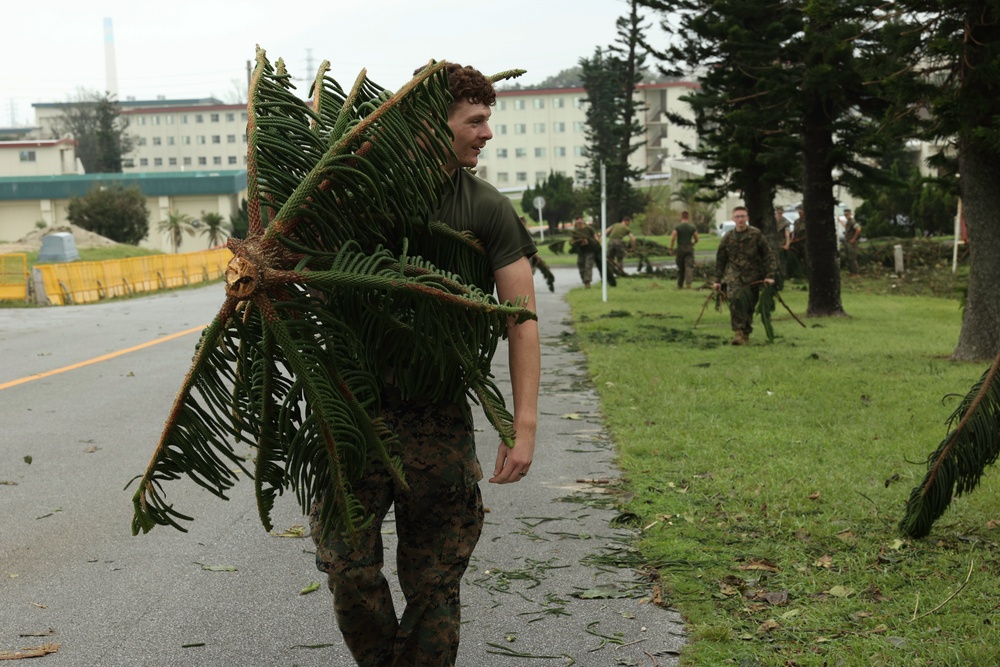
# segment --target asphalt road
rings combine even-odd
[[[268,535],[259,525],[250,482],[238,484],[227,503],[184,481],[168,486],[169,497],[196,517],[187,534],[161,526],[143,537],[130,535],[131,491],[125,483],[143,471],[191,358],[197,333],[172,336],[207,323],[222,302],[222,286],[217,285],[92,306],[0,310],[0,652],[58,643],[58,650],[30,663],[55,667],[170,666],[345,666],[353,664],[336,631],[328,589],[300,595],[310,583],[323,581],[313,565],[311,540]],[[613,563],[626,559],[628,533],[608,525],[615,515],[599,485],[581,481],[614,478],[614,450],[601,426],[597,400],[578,355],[564,341],[569,310],[559,295],[578,283],[575,270],[559,269],[553,295],[536,275],[543,342],[543,374],[538,447],[531,475],[518,485],[483,485],[488,523],[463,587],[463,640],[458,664],[466,667],[526,665],[673,665],[684,638],[680,616],[648,603],[649,586]],[[306,523],[292,498],[283,498],[275,511],[276,525],[284,530]],[[491,470],[496,441],[483,419],[478,440],[484,469]],[[392,571],[393,523],[386,523],[387,568]],[[505,386],[505,350],[499,351],[496,373]]]

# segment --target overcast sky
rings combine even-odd
[[[253,60],[255,44],[261,44],[272,61],[283,56],[291,75],[311,80],[319,63],[326,58],[332,65],[332,75],[347,89],[364,67],[373,81],[392,90],[407,82],[414,68],[432,58],[472,64],[488,74],[514,67],[529,70],[520,82],[533,84],[577,64],[578,59],[615,40],[615,19],[627,12],[626,0],[507,0],[493,3],[480,0],[270,0],[172,0],[164,3],[136,0],[50,0],[46,2],[18,2],[5,10],[4,33],[1,43],[0,127],[33,123],[32,102],[68,101],[79,88],[106,91],[103,20],[112,18],[119,99],[194,98],[214,96],[227,102],[236,102],[237,89],[245,87],[247,60]],[[299,85],[305,95],[308,83]]]

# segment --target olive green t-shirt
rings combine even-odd
[[[537,252],[530,235],[518,217],[510,200],[493,186],[466,170],[460,168],[444,188],[437,210],[430,215],[432,220],[439,220],[458,231],[469,231],[482,243],[486,250],[490,272],[489,280],[471,278],[481,290],[492,294],[494,287],[492,273],[524,257],[529,257]]]
[[[608,238],[611,240],[620,240],[632,234],[630,227],[620,222],[613,225],[608,231]]]
[[[697,230],[695,226],[688,222],[678,224],[675,229],[677,234],[676,238],[676,242],[679,250],[689,251],[694,249],[694,236]]]

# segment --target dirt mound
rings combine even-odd
[[[70,224],[39,229],[33,231],[17,241],[13,245],[21,246],[35,250],[40,249],[43,237],[53,233],[72,233],[77,248],[91,248],[117,245],[117,242],[98,234],[84,229],[78,226]]]

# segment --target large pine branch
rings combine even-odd
[[[513,444],[512,418],[492,378],[489,365],[509,322],[535,318],[525,303],[501,304],[463,277],[488,277],[490,269],[481,244],[466,233],[455,232],[430,217],[446,179],[441,166],[452,153],[446,112],[450,99],[443,63],[432,63],[395,95],[370,82],[363,71],[347,94],[328,75],[325,61],[314,80],[311,106],[292,94],[292,80],[280,59],[274,67],[259,49],[248,104],[249,233],[246,241],[230,241],[234,257],[226,271],[227,299],[200,341],[197,354],[134,498],[133,533],[191,520],[166,500],[164,482],[187,476],[222,499],[237,478],[233,464],[247,471],[246,458],[233,447],[241,443],[255,450],[254,475],[259,514],[267,529],[276,497],[291,488],[305,513],[319,502],[322,530],[354,532],[368,520],[350,489],[368,465],[382,465],[404,485],[399,461],[399,441],[380,418],[379,397],[384,377],[396,377],[403,396],[438,398],[468,396],[477,401],[504,441]],[[420,258],[432,255],[444,268]]]
[[[899,525],[901,531],[908,536],[918,538],[928,535],[935,521],[945,512],[954,496],[960,496],[975,489],[987,467],[995,462],[1000,452],[1000,360],[999,354],[949,418],[948,425],[954,427],[927,460],[927,472],[920,485],[913,489],[907,502],[904,516]]]

